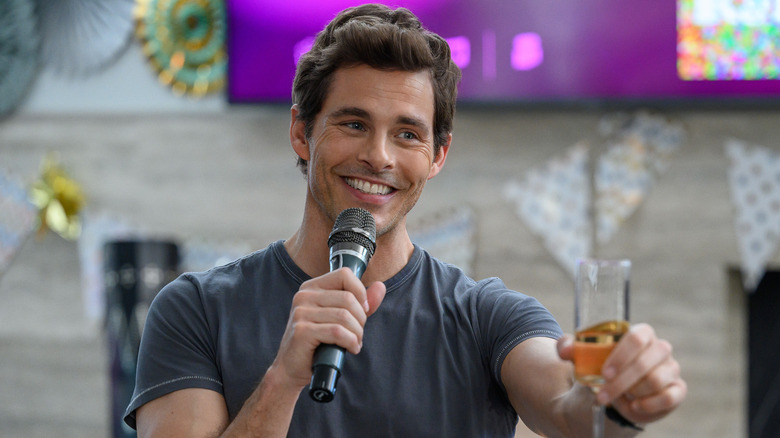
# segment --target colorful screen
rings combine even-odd
[[[647,100],[702,100],[708,98],[766,98],[780,96],[780,81],[775,80],[777,58],[774,43],[777,33],[774,4],[780,0],[764,1],[773,7],[754,7],[752,13],[744,12],[759,0],[648,0],[636,1],[614,0],[400,0],[387,4],[407,7],[415,13],[427,28],[447,39],[451,46],[453,59],[464,71],[458,94],[461,101],[484,102],[541,102]],[[228,97],[234,103],[289,102],[296,61],[310,46],[315,35],[343,8],[361,3],[353,0],[230,0],[226,2],[228,18]]]
[[[680,0],[678,4],[678,69],[680,78],[684,80],[777,80],[780,69],[780,1],[758,0]]]

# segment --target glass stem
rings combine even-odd
[[[594,403],[592,407],[593,423],[593,438],[604,438],[604,429],[605,425],[604,421],[605,417],[605,406],[601,404]]]

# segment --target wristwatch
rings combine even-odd
[[[611,406],[607,406],[605,410],[605,414],[607,418],[614,422],[623,427],[630,428],[639,431],[643,431],[643,428],[635,424],[621,415],[615,408]]]

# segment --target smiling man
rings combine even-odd
[[[136,388],[125,420],[143,436],[180,437],[242,436],[261,437],[473,436],[512,437],[518,417],[537,432],[550,436],[589,436],[593,393],[572,381],[571,338],[563,336],[557,322],[537,300],[506,288],[498,278],[475,281],[453,266],[440,262],[412,243],[406,231],[406,216],[418,200],[427,181],[440,173],[449,152],[459,72],[443,39],[427,31],[408,10],[369,5],[344,10],[318,36],[312,50],[300,59],[294,85],[289,138],[308,186],[301,225],[291,237],[227,265],[202,273],[185,274],[163,289],[152,304],[141,343]],[[605,365],[607,380],[598,402],[613,405],[609,436],[632,436],[639,430],[637,423],[656,421],[678,407],[687,392],[668,343],[657,338],[650,326],[638,325],[623,338]],[[339,213],[350,206],[369,210],[377,224],[377,248],[361,280],[347,269],[329,272],[328,236]],[[315,403],[307,394],[315,349],[322,344],[336,344],[349,352],[336,398],[329,403]]]

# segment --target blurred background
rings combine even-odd
[[[390,3],[410,7],[430,29],[447,38],[463,74],[452,149],[443,172],[430,182],[409,220],[413,240],[442,259],[460,265],[476,279],[499,275],[509,287],[539,298],[569,333],[573,325],[573,266],[579,256],[632,258],[631,321],[648,323],[673,344],[690,391],[681,409],[646,430],[649,437],[780,437],[779,311],[780,219],[779,5],[775,1],[684,0],[625,5],[615,0],[597,0],[580,6],[561,1],[497,3],[490,8],[474,0],[422,0]],[[275,1],[139,0],[4,0],[0,5],[0,374],[0,437],[87,437],[132,436],[115,418],[126,394],[145,307],[160,285],[179,271],[207,269],[290,236],[300,223],[305,186],[288,139],[291,82],[296,59],[309,48],[313,36],[339,9],[357,3],[341,0],[281,4]],[[533,436],[520,425],[517,436]]]

